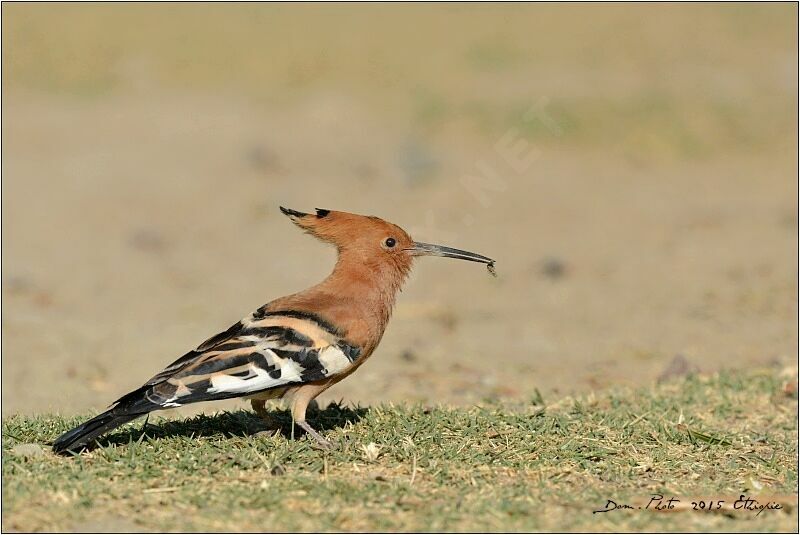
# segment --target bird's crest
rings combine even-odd
[[[399,227],[380,218],[338,211],[317,208],[314,214],[302,212],[284,207],[280,207],[281,212],[286,215],[298,226],[310,234],[321,240],[336,245],[339,249],[366,246],[379,247],[383,240],[391,237],[406,246],[410,246],[414,242],[406,232]]]

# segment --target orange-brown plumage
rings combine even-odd
[[[270,310],[303,310],[317,314],[333,322],[345,331],[347,339],[362,347],[365,354],[371,353],[380,341],[389,319],[398,293],[412,267],[413,257],[407,250],[413,247],[414,242],[404,230],[379,218],[325,210],[324,217],[307,214],[302,216],[290,215],[291,219],[302,229],[321,240],[337,247],[338,259],[331,274],[318,284],[298,293],[277,299],[266,306]],[[394,247],[385,247],[385,241],[390,238],[396,241]]]
[[[486,263],[492,268],[494,261],[481,255],[451,248],[416,242],[400,227],[376,217],[318,209],[314,215],[282,208],[282,212],[306,232],[337,247],[338,257],[332,273],[323,281],[301,292],[276,299],[178,359],[137,389],[119,399],[111,409],[59,437],[53,446],[56,452],[77,451],[105,432],[151,411],[201,401],[239,397],[250,399],[256,412],[263,414],[265,400],[280,397],[290,398],[294,421],[320,443],[328,443],[305,420],[307,405],[319,394],[355,371],[371,356],[382,338],[398,293],[409,273],[416,256],[435,255]]]

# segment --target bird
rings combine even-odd
[[[308,404],[326,390],[356,371],[372,355],[382,338],[398,294],[417,256],[438,256],[484,263],[493,275],[495,260],[482,255],[454,248],[415,241],[400,227],[377,217],[324,209],[306,213],[280,206],[280,211],[305,232],[337,248],[337,260],[331,274],[321,282],[307,289],[269,302],[222,332],[211,337],[167,366],[138,388],[119,398],[104,412],[58,437],[53,444],[53,452],[61,454],[76,454],[88,448],[100,436],[128,422],[157,410],[179,407],[193,403],[234,398],[248,399],[257,414],[264,417],[266,400],[282,398],[290,403],[292,421],[324,449],[332,445],[306,421]]]

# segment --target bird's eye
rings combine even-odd
[[[391,248],[392,248],[396,245],[396,241],[395,239],[390,237],[391,238],[387,238],[384,243],[385,243],[386,247]]]

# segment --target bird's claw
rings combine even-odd
[[[329,451],[333,449],[333,445],[330,441],[324,439],[321,441],[314,440],[316,441],[312,444],[312,448],[316,448],[325,451]]]

